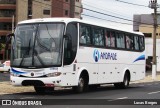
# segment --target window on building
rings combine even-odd
[[[46,15],[50,15],[50,10],[43,10],[43,14]]]
[[[144,33],[144,36],[147,37],[152,37],[152,33]]]
[[[28,19],[32,19],[32,4],[33,6],[32,0],[28,0]]]
[[[76,0],[76,2],[79,2],[79,0]]]
[[[0,4],[16,4],[16,0],[0,0]]]
[[[6,41],[6,36],[0,36],[0,43],[5,43]]]
[[[1,23],[0,26],[0,30],[12,30],[12,23],[8,23],[4,22],[5,23]]]
[[[68,10],[65,10],[65,15],[68,16]]]
[[[13,17],[11,16],[15,15],[15,10],[9,9],[4,9],[0,10],[0,17]]]
[[[67,2],[68,2],[68,0],[64,0]]]

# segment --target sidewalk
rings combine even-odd
[[[132,83],[142,83],[149,82],[160,81],[160,72],[157,72],[156,75],[156,79],[153,80],[152,78],[152,74],[150,70],[149,72],[146,72],[146,77],[142,80],[131,82]]]

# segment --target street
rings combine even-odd
[[[70,89],[55,90],[54,92],[47,93],[43,95],[40,95],[36,93],[33,91],[24,92],[18,93],[0,94],[0,99],[14,99],[27,100],[34,99],[32,100],[41,99],[47,99],[47,101],[54,101],[50,104],[54,105],[65,105],[61,107],[64,107],[70,105],[75,106],[77,102],[77,105],[87,105],[85,104],[87,103],[83,101],[87,101],[89,102],[87,104],[92,105],[100,105],[104,106],[107,104],[106,101],[111,102],[115,105],[114,107],[120,108],[124,108],[124,106],[127,108],[128,103],[125,104],[127,105],[123,105],[123,101],[124,102],[133,102],[133,105],[131,106],[136,106],[136,108],[140,106],[138,105],[134,105],[135,104],[134,101],[140,101],[136,99],[142,99],[141,101],[146,101],[149,99],[153,99],[158,103],[159,103],[160,91],[160,81],[154,81],[156,82],[137,83],[132,83],[128,89],[117,89],[112,85],[105,85],[98,88],[94,90],[90,90],[90,91],[80,94],[75,93]],[[5,73],[1,74],[1,80],[2,78],[6,81],[8,78],[9,74]],[[140,104],[141,108],[145,107],[144,108],[151,106],[152,105],[141,105]],[[63,99],[58,101],[58,103],[55,103],[55,100],[59,100],[58,99]],[[47,108],[50,107],[52,106],[47,106]],[[64,100],[65,98],[67,101],[67,102]],[[90,99],[92,100],[87,100],[86,99]],[[122,102],[122,103],[119,103],[119,101]],[[93,99],[97,99],[95,100],[93,100],[91,99]],[[105,99],[105,103],[103,102]],[[52,99],[54,100],[49,100]],[[76,100],[79,99],[81,100]],[[109,106],[112,107],[114,106]],[[157,102],[156,100],[157,98]]]

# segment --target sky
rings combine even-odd
[[[99,23],[107,24],[107,25],[115,27],[115,26],[119,28],[124,29],[133,30],[133,15],[136,14],[150,14],[154,12],[154,10],[148,7],[149,3],[150,0],[123,0],[117,1],[119,0],[82,0],[83,6],[83,8],[87,8],[85,9],[83,9],[82,17],[84,20],[95,21]],[[141,6],[133,5],[121,2],[119,1],[124,1],[125,2],[142,5],[144,5],[145,6]],[[98,14],[97,12],[100,12],[105,14],[106,15]],[[89,11],[86,9],[88,9],[96,11],[96,12]],[[121,23],[125,23],[126,24],[121,24]],[[160,4],[159,0],[158,3]],[[114,18],[117,17],[119,18]],[[114,22],[116,21],[117,23]],[[95,17],[97,18],[94,18]],[[122,20],[123,19],[125,20]]]

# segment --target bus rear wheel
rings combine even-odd
[[[121,88],[128,88],[129,86],[129,82],[130,82],[128,74],[125,74],[123,82],[121,84]]]
[[[130,79],[129,80],[129,75],[126,73],[124,77],[123,82],[119,83],[115,83],[114,85],[117,89],[118,88],[124,89],[129,87]]]

